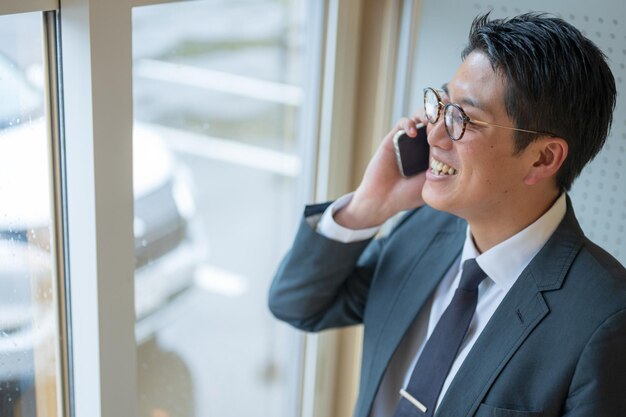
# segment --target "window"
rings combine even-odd
[[[57,293],[53,244],[51,233],[52,226],[49,153],[50,141],[46,124],[46,95],[44,85],[44,66],[42,13],[29,13],[0,16],[0,97],[4,97],[0,103],[0,221],[0,416],[57,416],[57,367],[59,362],[57,348],[59,342],[57,330]]]
[[[253,403],[255,414],[271,417],[298,415],[302,336],[273,319],[266,306],[267,291],[278,261],[291,243],[301,206],[312,194],[305,172],[308,145],[302,132],[303,112],[316,112],[307,106],[307,62],[312,49],[307,43],[312,26],[305,16],[309,2],[268,0],[230,2],[213,0],[139,7],[133,10],[133,46],[135,243],[136,251],[135,297],[139,379],[139,401],[141,416],[201,416],[214,415],[247,416]]]
[[[171,2],[157,6],[140,6],[164,1],[136,0],[131,2],[34,0],[3,0],[0,4],[0,53],[16,66],[0,73],[0,94],[16,99],[0,103],[1,139],[22,129],[39,134],[42,145],[29,147],[30,162],[15,153],[3,154],[0,183],[3,201],[0,222],[15,214],[3,200],[9,187],[22,220],[33,209],[49,207],[47,219],[18,227],[16,221],[3,224],[1,275],[7,290],[0,298],[0,347],[13,336],[16,321],[31,321],[33,349],[21,348],[18,362],[28,369],[16,382],[0,382],[0,416],[133,415],[138,402],[143,415],[221,413],[227,401],[244,405],[237,391],[255,389],[245,401],[259,403],[259,414],[281,416],[310,415],[313,391],[322,385],[311,371],[303,378],[303,365],[315,370],[316,344],[302,359],[304,336],[273,319],[266,308],[266,293],[277,263],[290,244],[303,202],[312,200],[317,180],[317,196],[327,196],[330,148],[348,149],[348,141],[331,141],[337,126],[351,125],[351,119],[330,108],[354,94],[335,88],[323,93],[321,79],[330,86],[353,75],[350,70],[334,76],[335,59],[352,60],[355,42],[347,44],[348,53],[322,59],[325,50],[339,42],[337,27],[350,34],[357,17],[344,26],[338,16],[353,16],[351,4],[289,0]],[[17,306],[8,293],[29,290],[30,304]],[[189,355],[193,341],[210,348],[205,355]],[[332,177],[345,183],[349,166],[344,163]],[[44,184],[42,194],[27,186],[28,180]],[[324,36],[327,18],[332,17],[333,35]],[[142,43],[131,62],[131,41]],[[3,373],[9,357],[0,355]],[[317,168],[318,148],[325,161]],[[172,398],[185,400],[170,409]],[[62,84],[53,79],[57,66]],[[56,40],[56,23],[64,34]],[[220,33],[207,32],[207,22]],[[166,39],[168,46],[150,42]],[[331,104],[322,106],[322,93]],[[19,260],[5,262],[5,255]]]

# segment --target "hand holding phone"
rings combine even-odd
[[[393,130],[386,135],[375,154],[369,162],[361,182],[348,205],[336,212],[334,218],[337,223],[350,229],[363,229],[380,225],[388,219],[399,212],[413,209],[424,204],[421,194],[425,181],[425,175],[416,175],[428,169],[430,151],[426,136],[426,129],[423,124],[417,122],[423,119],[422,115],[417,114],[413,117],[400,119]],[[405,132],[414,127],[417,131],[416,137],[410,137]]]
[[[394,136],[393,140],[398,168],[402,176],[407,178],[418,174],[428,169],[429,163],[429,147],[425,125],[420,123],[416,126],[417,132],[416,138],[408,136],[404,130],[398,131]]]

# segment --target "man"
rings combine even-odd
[[[461,66],[443,90],[425,89],[425,111],[399,121],[375,153],[356,192],[333,203],[308,207],[292,248],[283,260],[270,291],[270,308],[277,317],[307,331],[364,323],[364,341],[359,397],[354,414],[358,417],[416,416],[475,417],[609,417],[626,416],[626,271],[616,260],[583,236],[566,193],[586,163],[601,149],[611,124],[616,94],[614,79],[601,51],[572,26],[562,20],[538,14],[526,14],[506,20],[490,20],[488,15],[478,17],[473,23]],[[416,122],[428,123],[431,169],[408,180],[398,175],[391,137],[401,128],[415,137]],[[370,240],[380,224],[404,209],[409,211],[387,237]]]

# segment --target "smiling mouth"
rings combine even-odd
[[[431,166],[431,170],[434,174],[439,176],[446,175],[455,175],[458,171],[456,168],[449,166],[446,164],[433,158],[432,158],[430,166]]]

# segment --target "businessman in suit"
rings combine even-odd
[[[413,117],[400,120],[376,151],[356,191],[331,203],[307,207],[292,249],[284,258],[270,290],[269,306],[274,315],[298,328],[310,331],[364,323],[364,336],[360,386],[355,417],[403,417],[414,416],[463,417],[626,417],[626,271],[622,265],[583,235],[566,192],[587,162],[603,147],[612,119],[616,93],[614,78],[601,51],[574,27],[558,18],[532,13],[503,20],[491,20],[487,14],[474,19],[460,68],[442,90],[427,88],[424,95],[424,109]],[[392,138],[400,128],[415,137],[417,122],[427,123],[431,165],[426,172],[406,180],[397,171]],[[372,239],[380,224],[401,211],[408,211],[388,236]]]

